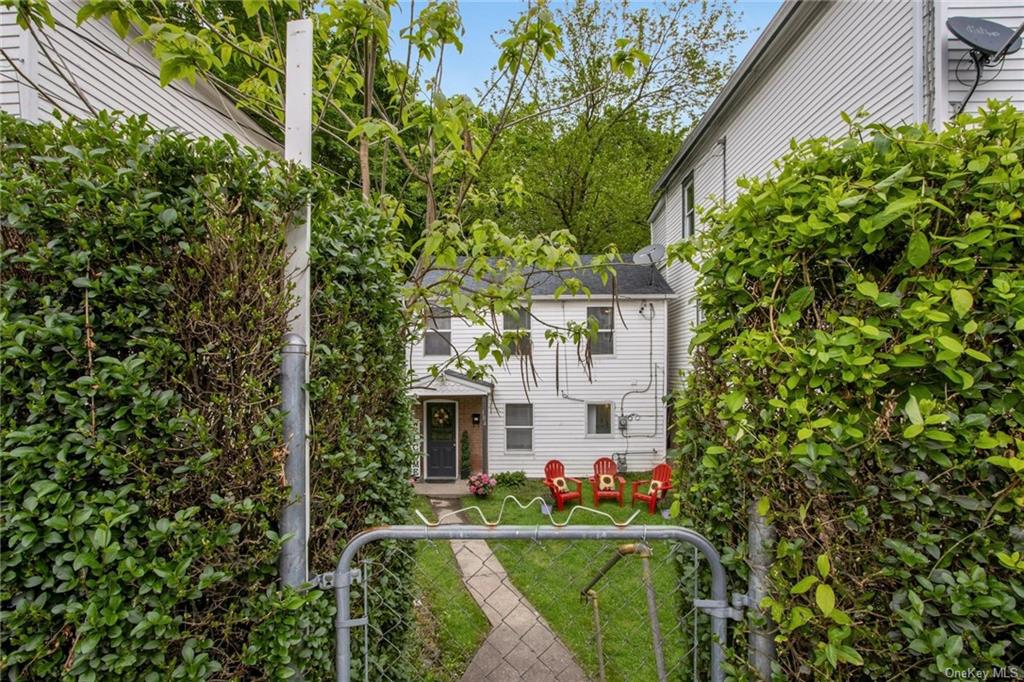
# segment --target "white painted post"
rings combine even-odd
[[[286,235],[288,259],[284,275],[295,301],[288,314],[288,345],[282,361],[284,404],[291,411],[293,428],[286,428],[287,457],[284,469],[289,476],[289,503],[282,512],[280,532],[293,535],[284,545],[280,564],[282,584],[297,587],[308,580],[309,478],[309,408],[305,382],[309,380],[310,318],[310,296],[311,292],[309,262],[310,232],[310,207],[308,203],[288,228]],[[313,57],[313,26],[310,18],[287,22],[285,89],[285,158],[289,161],[307,167],[311,166],[312,85]],[[301,347],[305,371],[301,372],[302,381],[295,381],[296,370],[288,357]]]

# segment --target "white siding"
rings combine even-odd
[[[15,68],[4,58],[0,57],[0,110],[11,112],[16,115],[20,115],[18,84]],[[8,57],[21,67],[20,62],[23,58],[20,52],[20,29],[16,23],[16,13],[12,11],[0,10],[0,47]]]
[[[943,4],[943,24],[940,29],[940,40],[945,43],[945,72],[939,76],[946,81],[946,108],[939,113],[945,117],[951,116],[965,96],[973,80],[974,70],[967,53],[967,47],[953,36],[944,25],[944,19],[955,16],[966,16],[994,21],[1015,30],[1024,20],[1024,3],[1020,0],[953,0]],[[982,76],[982,82],[968,104],[968,111],[976,109],[990,99],[1009,99],[1019,108],[1024,108],[1024,48],[1016,53],[1007,57],[1002,67],[987,68]],[[959,76],[966,84],[957,81],[957,67],[963,57]]]
[[[492,473],[523,470],[531,477],[542,477],[544,464],[552,458],[563,461],[570,476],[590,475],[594,459],[628,451],[628,468],[635,471],[648,470],[665,459],[665,396],[666,303],[664,299],[650,300],[619,298],[622,319],[616,317],[614,338],[615,356],[594,356],[593,379],[590,383],[577,360],[575,347],[562,347],[559,373],[560,387],[556,385],[556,348],[547,346],[542,325],[534,319],[531,332],[538,383],[524,388],[519,361],[515,359],[504,368],[494,368],[491,380],[495,385],[487,416],[488,470]],[[529,453],[505,451],[505,404],[533,403],[533,450]],[[586,306],[607,305],[610,299],[592,298],[541,299],[533,302],[533,314],[550,325],[586,319]],[[612,402],[612,435],[586,436],[586,402]],[[422,377],[443,358],[424,356],[422,340],[410,347],[410,365],[415,377]],[[452,342],[458,349],[472,349],[474,337],[482,331],[458,319],[452,319]],[[619,413],[638,415],[628,424],[627,435],[620,434],[616,426]],[[645,302],[653,305],[653,320],[643,319],[639,310]],[[438,397],[459,392],[451,382],[451,391],[438,389]],[[646,387],[651,386],[644,394],[625,395]]]
[[[774,61],[756,64],[747,82],[709,128],[665,189],[663,225],[652,226],[652,238],[668,244],[681,238],[681,182],[690,175],[694,176],[696,204],[704,209],[723,196],[723,176],[726,199],[734,199],[739,177],[764,176],[772,171],[772,162],[788,151],[790,140],[839,135],[846,129],[839,112],[869,111],[870,119],[896,123],[914,121],[914,13],[911,1],[879,3],[843,2],[815,5],[810,15],[783,37],[785,49]],[[689,266],[675,264],[664,275],[680,298],[670,303],[669,368],[672,386],[679,386],[679,373],[689,370],[689,348],[696,311],[694,300],[695,274]],[[723,167],[723,136],[726,159]]]
[[[217,137],[229,134],[248,145],[279,149],[279,145],[268,138],[250,118],[238,110],[208,84],[198,80],[195,87],[180,81],[162,89],[158,78],[159,65],[146,45],[119,38],[107,20],[89,20],[79,27],[74,22],[81,2],[77,0],[52,0],[50,4],[58,28],[41,32],[42,44],[36,46],[36,62],[33,80],[67,111],[80,116],[89,116],[89,110],[69,80],[73,81],[95,110],[116,110],[131,114],[148,114],[151,122],[158,127],[173,128],[194,136]],[[39,120],[52,120],[53,105],[42,95],[39,99]],[[13,20],[13,10],[0,10],[4,23]],[[4,110],[13,111],[4,97]],[[29,116],[26,112],[13,112]]]

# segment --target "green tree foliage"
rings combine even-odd
[[[580,252],[603,253],[611,244],[627,252],[649,243],[648,219],[656,198],[649,190],[675,151],[686,125],[706,108],[733,68],[732,46],[742,34],[730,3],[723,0],[701,3],[679,0],[656,4],[577,0],[559,7],[554,19],[562,32],[562,47],[550,61],[542,62],[530,73],[530,103],[517,113],[518,122],[502,138],[484,166],[481,184],[499,190],[510,185],[522,191],[510,194],[513,200],[497,208],[499,224],[516,233],[539,235],[564,230],[573,235]]]
[[[544,118],[533,119],[515,127],[507,134],[485,170],[484,185],[508,186],[514,183],[520,190],[510,195],[511,200],[486,208],[507,231],[530,236],[542,235],[563,230],[573,235],[577,250],[582,253],[604,253],[611,245],[624,252],[631,252],[650,242],[648,219],[655,199],[649,190],[678,146],[679,136],[671,132],[658,130],[636,112],[620,115],[616,111],[585,124],[581,121],[566,131]]]
[[[315,349],[313,480],[313,570],[328,570],[351,529],[404,518],[409,500],[408,468],[412,460],[404,362],[395,331],[401,323],[394,270],[379,250],[391,227],[365,209],[336,200],[323,180],[229,141],[191,141],[177,134],[155,132],[141,118],[118,122],[103,113],[95,121],[36,126],[3,115],[0,184],[4,254],[0,433],[4,486],[2,500],[2,665],[13,678],[240,679],[284,676],[295,662],[320,679],[331,667],[330,601],[316,591],[297,593],[278,590],[276,520],[285,497],[277,368],[289,297],[280,284],[285,265],[283,227],[308,198],[315,200],[313,256]]]
[[[784,678],[883,678],[946,679],[946,671],[1019,664],[1024,644],[1024,538],[1020,536],[1024,505],[1024,237],[1024,115],[1008,106],[995,104],[936,133],[918,125],[894,129],[851,122],[850,135],[834,142],[816,140],[794,146],[770,180],[748,180],[735,204],[712,211],[694,263],[700,270],[698,297],[706,316],[694,339],[694,368],[675,404],[680,442],[684,443],[680,505],[683,520],[708,534],[718,546],[740,548],[727,556],[733,568],[744,575],[745,515],[752,505],[775,525],[778,535],[767,608],[778,625],[779,673]]]

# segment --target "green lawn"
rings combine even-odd
[[[417,542],[417,558],[414,576],[419,603],[416,607],[418,670],[426,682],[459,680],[469,662],[490,631],[490,624],[465,587],[449,543],[445,541],[436,543]],[[425,498],[417,497],[414,506],[429,519],[434,520],[433,512]],[[411,522],[420,523],[417,517]]]
[[[592,606],[581,599],[580,591],[613,554],[617,544],[592,541],[491,541],[491,545],[516,587],[530,600],[567,645],[587,672],[596,679],[598,666]],[[641,574],[641,562],[638,556],[625,556],[597,585],[607,680],[657,680],[652,639]],[[689,646],[692,617],[687,617],[693,592],[687,595],[687,585],[679,582],[679,560],[692,563],[692,548],[682,545],[675,556],[672,543],[652,542],[652,568],[666,663],[670,679],[691,678]],[[513,491],[499,487],[489,499],[463,498],[464,506],[479,504],[491,522],[495,519],[504,496],[511,493],[524,502],[535,496],[549,497],[541,482],[531,480],[525,487]],[[599,508],[624,522],[634,510],[641,510],[632,525],[663,525],[672,523],[659,513],[651,516],[639,502],[633,511],[629,506],[629,482],[623,508],[605,500]],[[531,525],[548,522],[536,505],[523,511],[511,502],[506,506],[501,525]],[[610,525],[609,520],[581,511],[574,514],[572,524]],[[584,504],[593,506],[589,484],[584,480]],[[566,519],[572,507],[568,505],[563,512],[553,512],[558,521]],[[466,520],[472,524],[479,520],[470,512]],[[627,479],[645,478],[645,474],[629,475]]]

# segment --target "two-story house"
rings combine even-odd
[[[428,480],[454,480],[460,477],[459,464],[465,445],[472,471],[524,471],[529,477],[542,477],[545,463],[552,458],[562,460],[570,476],[588,475],[595,459],[604,456],[613,457],[630,470],[649,470],[665,460],[666,429],[664,399],[666,392],[667,307],[674,294],[658,270],[648,264],[636,264],[629,255],[615,266],[615,277],[605,282],[591,269],[584,267],[572,274],[589,289],[590,295],[555,295],[562,277],[531,277],[528,308],[499,317],[500,330],[526,330],[525,337],[515,343],[514,356],[500,368],[491,362],[489,380],[477,381],[445,368],[456,352],[474,354],[474,339],[491,329],[473,325],[436,307],[424,336],[408,348],[422,442],[421,475]],[[543,332],[550,324],[564,328],[568,321],[584,322],[594,318],[599,330],[589,349],[592,361],[589,373],[573,343],[549,344]],[[442,368],[435,379],[429,368]]]
[[[734,200],[739,177],[762,177],[772,172],[772,162],[788,152],[790,140],[840,136],[846,128],[839,112],[869,112],[868,120],[892,124],[925,122],[941,127],[962,105],[974,109],[989,99],[1010,99],[1019,107],[1024,106],[1024,49],[1008,55],[999,65],[986,68],[976,90],[965,103],[975,74],[967,48],[950,30],[946,21],[957,16],[993,21],[1013,31],[1024,22],[1024,4],[1018,0],[893,0],[885,2],[842,0],[831,2],[789,0],[783,4],[706,113],[692,129],[653,189],[660,197],[650,217],[651,243],[668,244],[690,238],[701,229],[701,211],[719,199]],[[683,263],[668,267],[665,278],[679,296],[668,304],[669,334],[668,365],[671,386],[676,386],[689,368],[689,346],[700,312],[694,299],[695,271]]]

